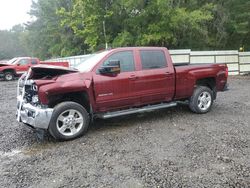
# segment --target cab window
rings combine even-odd
[[[165,55],[163,51],[161,50],[140,50],[140,55],[142,67],[143,70],[154,69],[167,67],[167,64]]]
[[[31,62],[32,66],[33,65],[37,64],[37,60],[36,59],[32,59]]]
[[[22,66],[24,65],[28,65],[29,64],[29,60],[27,59],[23,59],[21,60],[20,60],[18,64]]]
[[[109,62],[112,61],[120,61],[120,64],[121,72],[128,72],[135,71],[135,67],[133,51],[125,51],[121,52],[117,52],[108,57],[108,59],[102,64],[105,65],[109,65]]]

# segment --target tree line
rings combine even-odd
[[[84,54],[100,50],[105,48],[106,44],[110,47],[135,46],[164,46],[173,49],[212,50],[223,50],[232,49],[236,50],[242,47],[246,50],[250,50],[250,0],[83,0],[38,0],[33,2],[30,13],[36,19],[23,27],[19,25],[14,27],[9,31],[0,31],[0,59],[9,58],[22,55],[34,56],[46,59],[53,57],[60,57]]]

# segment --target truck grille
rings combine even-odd
[[[36,95],[37,95],[37,87],[33,80],[27,80],[26,83],[24,79],[19,79],[18,84],[17,93],[18,91],[18,96],[21,96],[26,103],[30,103],[33,104],[32,99],[33,96]]]

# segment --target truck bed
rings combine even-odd
[[[225,83],[224,82],[225,78],[223,77],[226,75],[221,73],[225,73],[227,68],[225,64],[187,64],[189,65],[180,64],[176,65],[178,66],[174,65],[174,67],[176,75],[176,81],[175,83],[176,85],[175,100],[179,99],[188,98],[192,95],[194,88],[192,88],[196,86],[196,80],[207,79],[211,79],[211,82],[217,82],[216,86],[216,90],[218,91],[222,91],[224,87]],[[222,70],[221,67],[225,67]],[[219,76],[215,78],[215,75]]]

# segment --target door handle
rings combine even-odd
[[[166,75],[169,75],[173,73],[166,71],[168,72],[165,72]]]
[[[139,78],[135,75],[130,75],[129,78],[131,80],[135,80]]]

